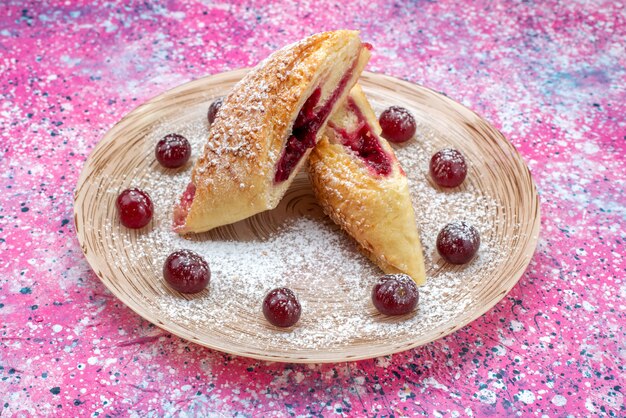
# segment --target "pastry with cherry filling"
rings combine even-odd
[[[330,115],[342,104],[364,68],[370,56],[368,45],[361,42],[357,31],[339,30],[317,34],[275,52],[263,61],[240,81],[224,99],[213,123],[202,155],[196,162],[192,172],[191,180],[174,211],[174,228],[178,233],[201,232],[241,220],[266,210],[275,208],[318,141]]]
[[[366,255],[386,273],[406,273],[419,285],[424,284],[426,280],[423,254],[406,176],[388,142],[380,136],[381,129],[376,117],[360,86],[356,85],[345,102],[332,116],[322,138],[311,154],[309,162],[309,176],[318,200],[327,215],[358,242]]]

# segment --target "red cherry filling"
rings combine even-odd
[[[189,211],[195,195],[196,187],[193,183],[189,183],[185,191],[181,197],[179,204],[175,207],[174,212],[174,229],[181,227],[185,224],[185,220]]]
[[[452,188],[460,185],[466,177],[467,173],[467,167],[464,156],[457,150],[449,148],[446,148],[439,151],[432,156],[429,167],[430,174],[432,178],[439,186]]]
[[[263,313],[266,319],[272,324],[279,327],[289,327],[293,325],[299,320],[301,313],[301,306],[295,294],[289,288],[278,288],[269,292],[266,296],[263,303]]]
[[[377,310],[386,315],[400,315],[409,313],[416,307],[419,297],[418,289],[414,281],[408,275],[402,274],[390,274],[380,277],[372,289],[372,301]]]
[[[148,224],[152,218],[153,214],[153,204],[149,195],[145,191],[134,188],[125,190],[117,197],[116,204],[121,223],[126,227],[136,229],[141,228]]]
[[[316,116],[314,112],[315,108],[319,102],[321,95],[321,88],[317,87],[313,92],[307,100],[300,111],[295,122],[293,127],[294,129],[299,128],[305,126],[309,122],[313,120]]]
[[[391,142],[398,143],[404,142],[410,139],[416,133],[416,123],[414,117],[407,109],[397,106],[393,106],[385,110],[380,116],[379,121],[382,131],[382,136]]]
[[[472,226],[464,222],[453,222],[445,226],[438,235],[436,245],[438,251],[442,258],[452,264],[465,264],[474,257],[480,246],[480,237],[478,231]]]
[[[163,267],[163,275],[168,284],[177,291],[184,293],[196,293],[204,289],[209,284],[211,273],[207,262],[199,255],[192,251],[183,249],[176,251],[168,256]]]
[[[297,164],[308,149],[314,147],[316,136],[319,127],[314,125],[319,121],[318,114],[314,113],[314,108],[318,104],[321,94],[321,88],[317,87],[304,104],[297,117],[293,127],[292,134],[288,139],[285,149],[281,158],[278,163],[274,181],[278,183],[287,179]]]
[[[155,150],[155,156],[161,165],[167,168],[178,168],[184,165],[188,161],[191,154],[191,146],[188,140],[180,134],[168,134],[157,143]]]
[[[333,126],[333,129],[340,135],[343,145],[349,148],[353,151],[364,161],[366,165],[378,175],[384,176],[390,174],[392,170],[392,162],[388,154],[382,148],[379,140],[366,120],[364,116],[352,98],[348,98],[348,105],[351,112],[355,114],[359,123],[357,129],[351,133]]]
[[[288,179],[294,169],[308,149],[313,148],[316,144],[316,137],[319,130],[323,125],[330,114],[335,104],[346,88],[348,83],[351,78],[358,59],[353,62],[351,67],[342,78],[337,87],[325,103],[319,108],[317,108],[321,95],[321,88],[317,87],[305,102],[299,113],[293,126],[292,131],[282,155],[276,166],[274,182],[279,183]]]

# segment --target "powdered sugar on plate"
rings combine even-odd
[[[189,180],[191,166],[180,171],[166,170],[154,163],[148,170],[130,173],[141,181],[140,186],[151,195],[155,206],[153,228],[132,236],[114,224],[115,219],[105,224],[104,235],[110,235],[114,264],[121,270],[133,270],[139,262],[150,267],[141,274],[148,276],[155,290],[142,301],[162,323],[173,324],[193,332],[266,351],[310,350],[341,351],[343,347],[356,344],[370,344],[400,340],[406,341],[407,335],[418,337],[434,329],[453,324],[475,301],[476,277],[484,277],[497,270],[505,260],[510,248],[490,232],[497,219],[498,202],[472,185],[452,191],[437,189],[428,181],[428,164],[430,157],[442,141],[428,126],[420,125],[415,139],[404,145],[396,147],[396,153],[409,179],[411,194],[424,249],[428,280],[420,289],[420,303],[414,313],[396,319],[379,315],[371,303],[371,288],[382,272],[359,252],[355,243],[322,214],[302,173],[296,183],[299,191],[290,197],[291,201],[275,210],[209,233],[183,238],[171,230],[173,207]],[[170,253],[181,248],[190,249],[202,255],[209,263],[212,273],[209,289],[193,296],[181,295],[167,287],[161,273],[163,262]],[[437,255],[435,242],[439,229],[452,220],[467,221],[481,233],[481,246],[477,258],[460,268],[448,265]],[[261,309],[263,298],[268,291],[279,286],[288,286],[297,294],[302,305],[302,317],[295,327],[286,331],[272,327],[263,318]],[[160,138],[169,133],[179,133],[191,141],[193,152],[192,159],[198,158],[208,133],[204,115],[198,110],[192,122],[175,124],[165,121],[152,127],[144,142],[147,159]],[[298,210],[298,201],[307,201],[311,208],[304,217]],[[120,192],[119,187],[110,187],[106,192],[115,195]],[[474,174],[470,163],[469,177]]]

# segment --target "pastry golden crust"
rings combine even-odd
[[[408,181],[390,145],[379,136],[380,130],[376,117],[361,89],[358,85],[353,88],[345,105],[333,114],[324,135],[309,157],[309,176],[319,202],[328,216],[358,242],[367,256],[387,273],[406,273],[418,284],[424,284],[426,280],[422,250],[409,192]],[[369,140],[378,142],[382,158],[366,160],[355,149],[363,145],[363,140],[358,138],[351,143],[349,137],[356,132],[371,132]],[[349,144],[359,143],[351,148]]]
[[[283,154],[297,116],[314,91],[321,107],[332,98],[332,109],[342,102],[356,82],[369,57],[369,51],[363,47],[356,31],[342,30],[317,34],[277,51],[262,62],[237,84],[225,99],[212,126],[201,157],[194,166],[191,183],[174,212],[174,229],[180,233],[204,231],[246,218],[262,211],[274,208],[307,158],[314,143],[301,155],[284,180],[276,181],[277,164]],[[314,138],[316,142],[326,123],[326,116]]]

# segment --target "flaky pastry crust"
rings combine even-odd
[[[309,176],[318,201],[327,215],[358,242],[365,254],[386,273],[406,273],[418,284],[424,284],[426,280],[422,249],[410,196],[407,179],[390,145],[383,139],[379,137],[380,127],[373,111],[360,87],[356,85],[350,93],[350,97],[357,106],[369,125],[379,138],[381,146],[392,160],[391,172],[386,175],[378,175],[372,172],[354,152],[342,144],[332,126],[336,128],[349,130],[355,122],[346,104],[336,111],[331,118],[330,125],[309,158]]]
[[[322,100],[348,71],[353,72],[335,106],[342,102],[360,75],[369,57],[369,52],[361,43],[357,31],[340,30],[317,34],[275,52],[244,77],[225,99],[212,126],[202,156],[197,160],[193,169],[191,182],[195,185],[193,200],[188,208],[181,203],[175,210],[174,228],[178,233],[200,232],[241,220],[260,212],[276,207],[294,177],[308,157],[310,150],[305,153],[287,180],[277,183],[273,180],[277,164],[299,111],[313,90],[323,84]],[[323,125],[317,137],[323,132]]]

